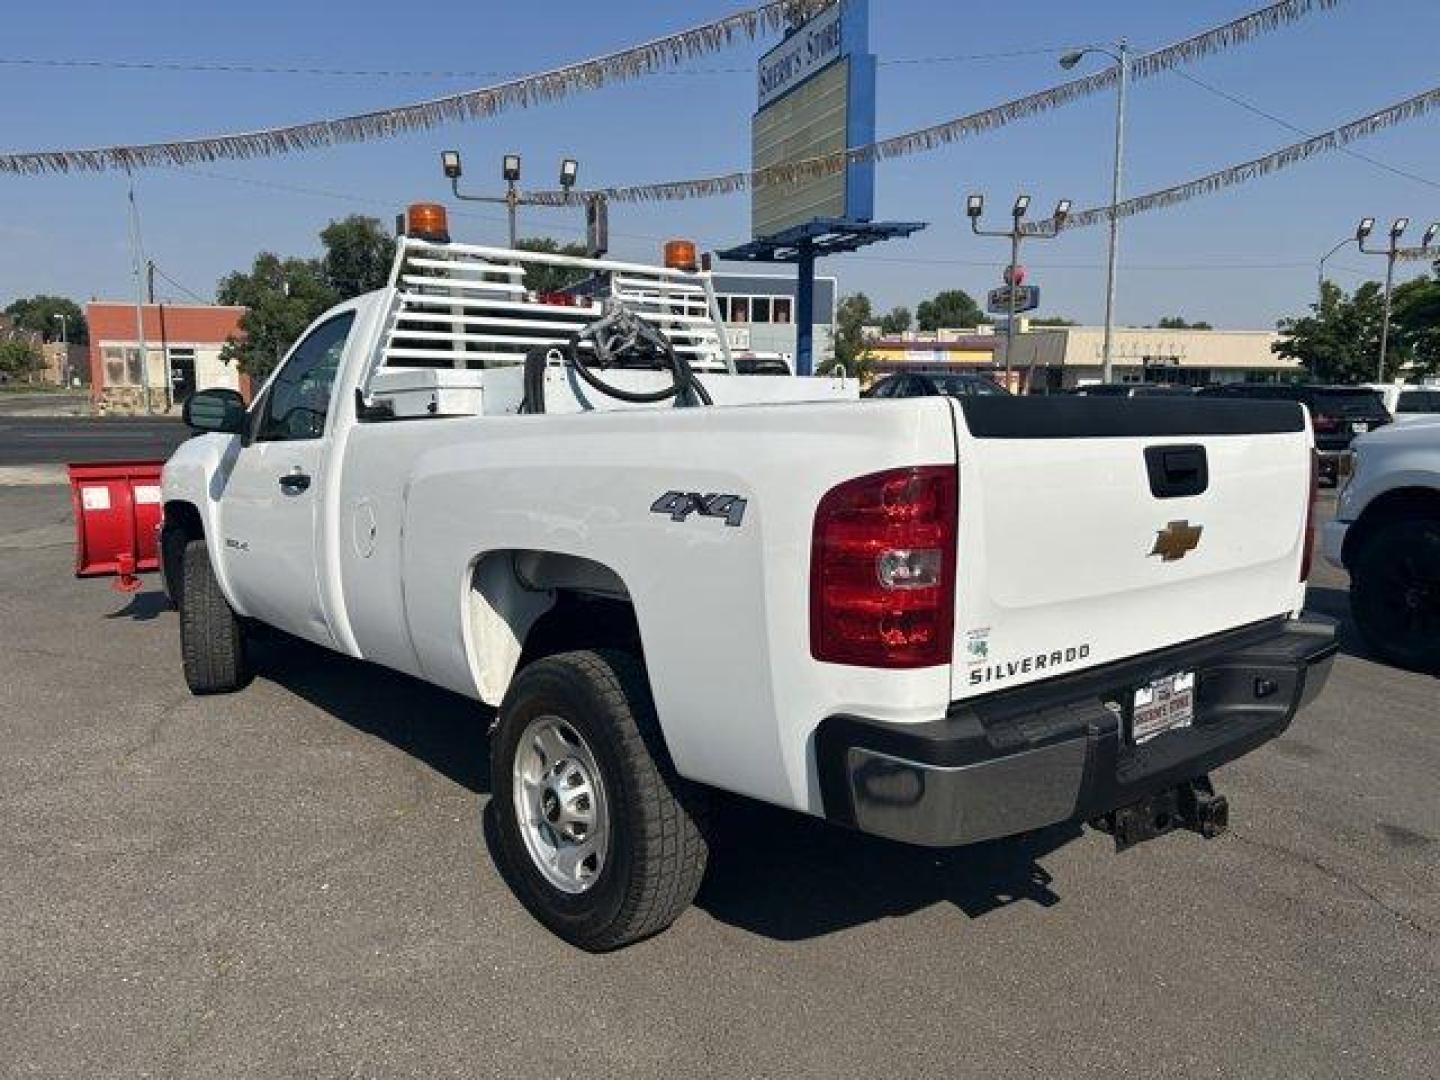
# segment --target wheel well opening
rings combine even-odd
[[[492,551],[475,560],[470,575],[466,632],[471,668],[481,700],[498,705],[516,672],[541,657],[581,649],[613,648],[640,654],[638,624],[625,584],[611,568],[590,559],[561,553],[514,549]]]
[[[1342,552],[1342,561],[1349,566],[1366,540],[1384,525],[1394,521],[1410,518],[1440,519],[1440,493],[1433,489],[1416,487],[1398,489],[1387,492],[1373,500],[1346,534]]]
[[[526,665],[547,656],[582,649],[616,649],[632,653],[638,658],[642,655],[640,632],[634,609],[629,600],[594,596],[577,590],[557,589],[555,605],[536,621],[525,638],[516,670],[522,670]]]
[[[204,526],[198,510],[192,503],[173,501],[165,504],[159,548],[163,586],[171,601],[178,606],[180,598],[179,592],[183,579],[183,557],[186,544],[192,540],[204,538]]]

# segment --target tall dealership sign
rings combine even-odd
[[[782,42],[762,57],[758,69],[758,107],[752,119],[752,159],[755,170],[817,157],[875,141],[875,58],[868,50],[868,0],[839,0],[802,23],[791,27]],[[874,162],[851,163],[840,170],[789,182],[756,184],[752,197],[752,238],[763,239],[817,220],[870,221],[874,213]]]

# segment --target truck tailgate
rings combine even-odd
[[[1312,438],[1303,408],[1287,403],[1152,399],[976,397],[957,405],[960,475],[956,633],[951,693],[956,699],[994,692],[1169,646],[1295,610],[1304,600],[1299,574],[1311,484]]]

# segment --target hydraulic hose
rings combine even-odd
[[[615,301],[608,301],[602,317],[577,333],[569,344],[562,349],[553,347],[532,349],[526,356],[522,413],[544,413],[544,371],[557,352],[585,383],[601,394],[630,404],[654,404],[677,398],[686,405],[713,405],[713,401],[686,358],[679,354],[665,336]],[[591,342],[595,356],[595,365],[602,369],[619,366],[619,358],[626,354],[643,350],[658,354],[673,377],[671,385],[655,391],[631,391],[608,383],[597,374],[580,345],[585,341]]]

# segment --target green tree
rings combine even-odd
[[[1413,280],[1396,288],[1393,296],[1392,339],[1410,360],[1416,373],[1423,375],[1434,375],[1440,372],[1440,276]]]
[[[851,376],[859,376],[866,360],[866,345],[862,329],[873,322],[873,308],[870,299],[863,293],[856,293],[841,298],[837,306],[834,340],[835,359]]]
[[[10,340],[0,341],[0,374],[12,379],[26,376],[39,369],[43,360],[40,349],[33,341],[15,338]]]
[[[961,289],[941,291],[933,299],[921,302],[917,307],[916,314],[919,330],[932,331],[945,327],[950,328],[980,326],[988,321],[973,297]]]
[[[1179,316],[1167,316],[1161,318],[1156,325],[1158,329],[1173,330],[1212,330],[1213,326],[1209,323],[1204,321],[1190,322]]]
[[[558,292],[589,277],[591,272],[580,268],[531,264],[525,270],[524,284],[527,289],[539,293]],[[517,249],[526,251],[584,257],[588,252],[583,244],[569,243],[562,245],[555,240],[547,237],[519,238],[516,243]]]
[[[889,335],[901,334],[909,330],[912,324],[912,315],[908,308],[902,306],[893,308],[880,319],[880,326],[883,333]]]
[[[1071,327],[1080,325],[1077,321],[1064,317],[1053,316],[1049,317],[1043,317],[1033,318],[1029,320],[1029,324],[1033,327]]]
[[[57,341],[61,339],[61,321],[55,316],[64,315],[64,334],[69,343],[83,344],[88,342],[88,328],[83,311],[76,303],[68,298],[44,294],[27,298],[17,299],[4,309],[4,313],[11,318],[17,328],[39,333],[44,339]]]
[[[266,377],[309,324],[336,303],[386,285],[396,246],[376,219],[358,214],[331,221],[319,234],[323,253],[319,258],[283,257],[270,252],[259,252],[248,271],[237,271],[222,279],[216,292],[219,303],[244,306],[247,310],[240,323],[240,334],[226,343],[222,351],[223,361],[238,363],[239,370],[258,380]]]
[[[324,277],[340,299],[348,299],[382,287],[387,283],[395,253],[395,241],[375,218],[361,215],[351,215],[346,218],[332,221],[321,231],[320,238],[324,249],[323,264]]]
[[[1377,282],[1366,282],[1349,296],[1334,282],[1325,281],[1322,285],[1320,300],[1311,306],[1311,315],[1284,319],[1277,325],[1282,339],[1271,347],[1276,354],[1298,360],[1311,378],[1319,382],[1356,383],[1375,380],[1383,312],[1383,290]],[[1402,342],[1388,350],[1385,380],[1391,380],[1408,358],[1408,349]]]
[[[239,370],[258,380],[264,378],[286,353],[308,324],[342,298],[327,279],[322,259],[282,258],[274,253],[262,252],[255,259],[249,272],[237,271],[222,279],[217,290],[219,303],[245,306],[247,310],[240,323],[240,335],[227,342],[222,351],[222,361],[238,363]]]

